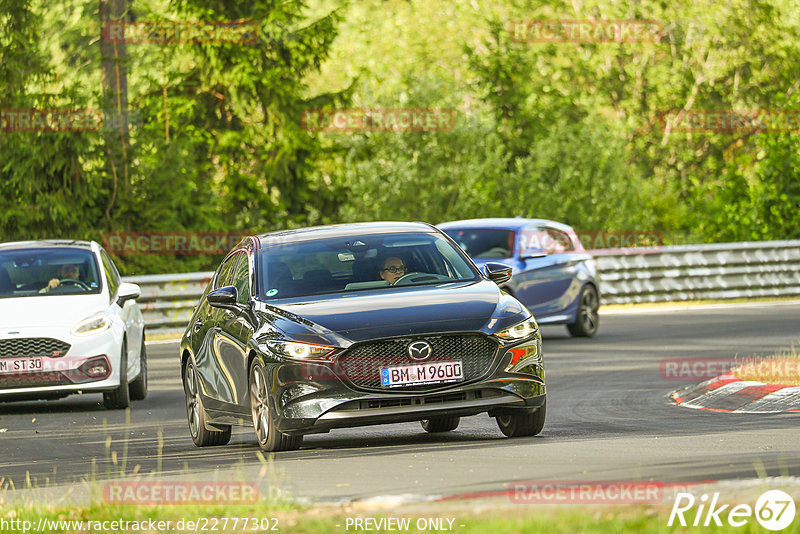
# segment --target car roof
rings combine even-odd
[[[436,226],[443,230],[460,228],[479,229],[497,229],[520,230],[530,225],[539,225],[548,226],[565,231],[572,231],[571,227],[565,224],[550,220],[534,218],[482,218],[478,219],[470,219],[441,223]]]
[[[88,250],[92,250],[92,242],[80,240],[56,239],[48,240],[23,241],[0,243],[0,249],[8,249],[12,248],[16,249],[33,248],[57,248],[62,247],[83,248]]]
[[[368,234],[385,234],[411,232],[436,233],[436,228],[426,223],[416,222],[374,222],[345,224],[309,227],[297,229],[280,231],[263,234],[257,236],[262,246],[276,245],[276,238],[280,238],[281,242],[296,242],[328,238],[353,237]]]

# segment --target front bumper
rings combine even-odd
[[[485,388],[476,389],[441,395],[430,395],[418,397],[383,399],[374,398],[344,402],[325,412],[317,418],[279,418],[277,426],[281,432],[292,435],[303,434],[324,433],[336,428],[347,428],[372,425],[408,422],[444,416],[466,417],[486,412],[492,417],[509,411],[536,410],[545,403],[546,394],[523,398],[501,389]]]
[[[91,336],[81,337],[72,335],[67,332],[55,332],[51,329],[46,331],[39,329],[20,329],[20,333],[13,336],[2,336],[0,341],[9,340],[45,338],[55,339],[70,345],[66,353],[57,356],[31,355],[31,357],[41,358],[42,368],[0,374],[0,399],[9,398],[42,397],[48,394],[109,391],[119,387],[120,379],[121,336],[116,336],[113,329]],[[107,371],[93,376],[88,369],[97,366],[92,363],[101,363]],[[6,361],[8,365],[14,358],[8,356],[0,359]],[[17,357],[29,357],[29,355],[21,354]]]
[[[469,416],[487,412],[491,416],[512,411],[535,411],[546,399],[545,374],[541,354],[541,341],[539,337],[519,343],[501,347],[488,371],[479,379],[467,383],[443,384],[425,392],[399,389],[382,392],[360,390],[330,371],[325,372],[324,364],[309,364],[284,362],[270,366],[273,374],[271,380],[277,428],[285,434],[306,434],[326,432],[334,428],[339,428],[414,421],[442,416]],[[524,351],[536,346],[535,357]]]

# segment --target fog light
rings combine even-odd
[[[540,347],[541,341],[537,340],[532,343],[510,349],[506,352],[506,356],[510,355],[510,359],[505,369],[506,372],[519,372],[519,370],[532,364],[536,364],[540,365],[542,362]]]
[[[110,375],[110,366],[108,361],[105,356],[92,358],[84,362],[79,368],[83,374],[93,379],[100,379],[105,378]]]
[[[102,364],[98,364],[86,370],[86,374],[93,377],[101,376],[107,372],[107,368]]]

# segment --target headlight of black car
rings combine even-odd
[[[335,351],[335,347],[297,342],[273,341],[267,341],[265,344],[272,352],[276,354],[292,360],[304,362],[311,361],[330,361],[329,357]]]
[[[506,372],[524,373],[535,374],[535,369],[529,366],[542,366],[541,335],[535,319],[531,317],[509,328],[493,334],[501,339],[504,344],[509,344],[527,339],[528,341],[509,349],[506,353],[509,359],[505,369]]]
[[[509,343],[521,340],[533,336],[534,334],[540,337],[538,325],[532,315],[531,317],[511,327],[493,334],[502,340],[503,343]]]

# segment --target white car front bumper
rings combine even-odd
[[[120,383],[120,366],[123,334],[122,328],[113,326],[109,329],[90,336],[75,336],[66,328],[16,328],[13,335],[5,331],[0,332],[0,344],[3,348],[0,366],[5,360],[7,370],[0,375],[0,399],[11,396],[18,397],[48,393],[63,393],[108,391],[117,388]],[[14,355],[15,351],[27,352],[30,346],[42,346],[42,342],[23,341],[43,338],[56,340],[69,345],[68,351],[60,354],[45,354],[40,348],[35,355],[25,354]],[[12,363],[17,357],[32,358],[41,358],[41,369],[14,371]],[[50,342],[48,349],[58,345]]]

